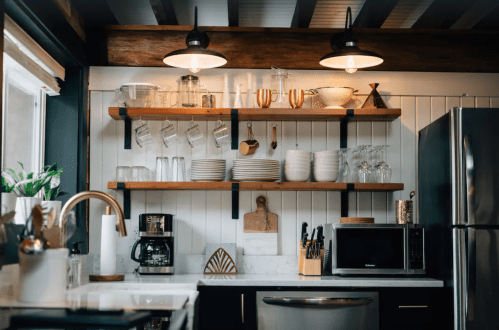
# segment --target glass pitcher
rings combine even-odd
[[[155,85],[147,83],[128,83],[120,86],[120,88],[115,91],[119,104],[128,107],[149,107],[154,106],[155,102],[156,92],[159,87]]]
[[[288,91],[294,87],[293,84],[292,74],[287,72],[288,70],[279,68],[272,66],[271,80],[272,98],[272,107],[277,108],[285,108],[289,107],[289,102],[287,97]]]
[[[194,107],[198,106],[199,99],[200,86],[199,77],[191,75],[181,76],[180,87],[180,105],[183,107]]]

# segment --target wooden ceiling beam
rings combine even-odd
[[[165,15],[165,19],[164,24],[158,22],[158,24],[163,25],[178,25],[177,15],[176,14],[173,4],[172,0],[158,0],[161,2],[163,11]],[[154,1],[159,1],[157,0],[151,0]]]
[[[235,27],[239,26],[239,1],[237,0],[227,0],[228,14],[228,21],[229,27]]]
[[[312,19],[317,1],[318,0],[297,0],[296,5],[291,24],[291,28],[308,28]]]
[[[499,31],[467,30],[426,30],[404,29],[353,29],[361,49],[373,51],[384,57],[384,63],[366,71],[406,71],[439,72],[499,72],[496,59],[496,53],[489,41],[499,38]],[[343,31],[343,29],[255,28],[215,27],[201,27],[210,35],[210,48],[225,55],[228,61],[224,68],[234,68],[267,69],[270,65],[290,69],[327,69],[319,64],[320,57],[330,52],[330,39],[333,34]],[[135,66],[166,67],[162,61],[165,54],[177,49],[184,48],[186,35],[193,28],[189,26],[108,26],[106,33],[106,42],[109,66]]]
[[[355,20],[352,27],[359,28],[380,28],[388,17],[399,1],[400,0],[366,0]]]
[[[454,29],[471,29],[485,17],[493,10],[499,6],[499,1],[495,0],[475,0],[472,5],[465,14],[464,14],[449,28]]]
[[[470,7],[473,1],[474,0],[434,0],[428,8],[414,24],[411,28],[418,29],[449,29]]]

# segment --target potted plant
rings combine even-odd
[[[21,171],[17,172],[12,169],[8,168],[2,171],[2,184],[5,184],[4,189],[12,191],[17,195],[16,207],[15,209],[16,213],[14,223],[24,225],[29,217],[34,206],[41,204],[43,198],[35,197],[51,178],[59,172],[52,170],[50,166],[46,166],[40,173],[34,175],[34,172],[28,173],[25,171],[22,163],[18,162],[21,167]]]
[[[53,165],[47,168],[47,172],[56,172],[50,179],[43,187],[43,198],[42,207],[46,208],[45,212],[49,212],[52,208],[56,208],[56,219],[60,218],[59,217],[62,206],[62,202],[57,200],[56,199],[62,196],[67,194],[67,193],[60,191],[61,175],[64,169],[57,170],[57,162]]]
[[[1,207],[1,215],[7,214],[7,213],[15,210],[17,196],[13,191],[15,183],[10,183],[2,176],[1,181],[2,179],[1,198],[2,202]]]

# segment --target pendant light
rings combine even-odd
[[[346,72],[352,73],[356,72],[358,68],[363,68],[375,66],[383,63],[383,58],[379,55],[373,52],[359,49],[357,46],[357,42],[353,37],[352,19],[351,8],[348,7],[346,16],[345,31],[334,36],[331,40],[331,48],[335,51],[326,55],[320,60],[320,64],[327,67],[339,69],[345,69]]]
[[[167,54],[163,60],[164,63],[173,67],[186,68],[190,70],[191,72],[196,73],[203,69],[219,67],[227,63],[226,57],[215,51],[206,49],[209,43],[208,35],[203,31],[198,29],[197,24],[197,5],[195,8],[195,17],[194,28],[187,36],[186,40],[187,48],[174,51]]]

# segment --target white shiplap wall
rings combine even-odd
[[[353,75],[337,71],[322,70],[318,71],[294,71],[296,83],[302,89],[331,85],[350,86],[360,89],[359,93],[366,94],[370,91],[369,83],[381,82],[379,89],[389,107],[402,109],[402,117],[390,123],[348,123],[348,147],[364,144],[390,144],[387,163],[393,167],[392,182],[404,182],[405,191],[392,193],[373,192],[350,193],[350,216],[374,216],[377,223],[394,222],[394,200],[407,199],[411,190],[417,190],[417,132],[455,106],[472,107],[499,107],[499,74],[403,73],[358,72]],[[255,200],[260,194],[268,197],[269,211],[279,215],[278,255],[296,255],[301,222],[306,221],[315,228],[318,224],[340,222],[340,192],[317,192],[241,191],[240,196],[240,220],[231,220],[231,193],[227,191],[132,191],[132,209],[131,220],[127,220],[130,236],[119,239],[118,254],[128,255],[130,247],[136,238],[139,214],[146,212],[173,213],[175,221],[176,253],[183,255],[203,255],[206,242],[237,242],[239,255],[243,253],[243,215],[256,209]],[[149,122],[157,143],[154,147],[140,148],[133,141],[131,150],[123,149],[124,122],[110,119],[107,107],[117,106],[113,90],[123,82],[136,81],[175,86],[179,76],[188,73],[182,70],[162,68],[91,67],[90,75],[90,189],[108,192],[122,202],[122,193],[107,189],[107,182],[115,179],[115,168],[119,165],[142,165],[154,170],[156,156],[184,156],[188,174],[191,159],[206,158],[226,158],[229,174],[233,159],[242,158],[238,151],[233,151],[228,147],[217,150],[209,138],[205,146],[190,148],[185,140],[177,147],[165,149],[159,141],[160,122]],[[277,122],[278,146],[276,150],[270,149],[272,122],[253,122],[254,135],[261,145],[253,157],[284,160],[286,149],[299,149],[316,151],[339,148],[339,122]],[[243,84],[246,91],[246,70],[217,69],[202,71],[199,75],[203,83],[220,98],[224,72],[230,72],[232,89],[234,82]],[[90,200],[90,253],[100,253],[100,217],[105,211],[103,202]],[[269,83],[270,70],[251,70],[258,87]],[[199,122],[205,135],[215,128],[215,122]],[[240,140],[246,139],[246,122],[240,122]],[[188,128],[189,122],[174,122],[180,132]],[[360,106],[366,95],[360,95],[349,106]],[[354,160],[350,154],[350,164],[353,168]],[[475,96],[461,96],[464,92]]]

